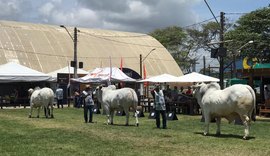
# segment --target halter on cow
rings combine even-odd
[[[255,105],[256,99],[254,90],[250,86],[246,85],[239,84],[223,89],[225,90],[220,90],[220,86],[216,83],[206,84],[203,83],[199,85],[194,85],[194,95],[198,102],[202,110],[205,120],[205,126],[204,135],[207,135],[209,132],[209,124],[212,118],[216,118],[217,129],[216,134],[220,136],[220,127],[221,117],[226,118],[230,123],[239,117],[242,121],[245,127],[243,139],[246,139],[249,134],[250,123],[252,118],[252,114],[255,109]]]
[[[102,105],[102,109],[105,110],[108,120],[107,119],[107,124],[113,124],[113,118],[115,109],[116,110],[124,110],[124,111],[126,115],[126,125],[130,124],[129,123],[129,108],[131,107],[135,114],[136,122],[137,127],[139,125],[138,118],[138,113],[136,109],[137,109],[138,99],[136,93],[133,89],[129,88],[115,89],[117,88],[113,85],[111,85],[107,87],[100,87],[102,86],[97,87],[96,92],[97,97],[99,101]]]
[[[41,107],[43,107],[46,111],[45,110],[46,114],[45,113],[46,118],[48,118],[49,106],[51,107],[51,112],[50,110],[51,118],[55,117],[53,115],[53,109],[54,93],[52,89],[48,88],[44,87],[46,88],[39,89],[41,88],[37,88],[33,89],[31,87],[28,91],[30,96],[30,107],[29,118],[31,118],[32,114],[33,108],[37,108],[38,109],[37,118],[39,118],[40,108]]]

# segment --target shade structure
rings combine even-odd
[[[55,82],[57,79],[57,75],[58,73],[69,74],[74,74],[74,67],[72,67],[66,66],[66,67],[56,70],[52,72],[48,73],[48,75],[52,76],[52,78]],[[81,69],[77,69],[77,74],[85,74],[85,75],[89,73],[89,72],[86,71]]]
[[[47,74],[37,71],[19,64],[13,62],[9,62],[9,63],[1,65],[0,66],[0,83],[19,82],[32,82],[43,81],[47,81],[51,80],[51,76]]]
[[[106,67],[104,68],[96,68],[88,74],[86,76],[79,78],[75,79],[71,79],[74,81],[83,83],[96,82],[103,82],[107,81],[118,82],[135,82],[136,80],[128,76],[119,69],[120,68],[115,67],[109,68],[111,67]]]
[[[150,78],[138,81],[139,82],[154,82],[158,83],[171,82],[178,82],[178,77],[168,74],[164,73],[166,74],[163,74],[151,77]]]
[[[194,72],[178,77],[178,81],[176,82],[219,82],[219,79],[209,76],[201,74],[196,72]]]
[[[77,53],[77,60],[83,62],[84,70],[88,71],[98,67],[120,67],[120,63],[122,59],[123,68],[128,68],[139,74],[141,69],[139,63],[140,56],[144,59],[143,64],[145,64],[147,71],[147,75],[155,76],[164,73],[168,73],[177,76],[183,75],[182,71],[167,49],[158,41],[150,35],[139,33],[109,30],[95,29],[77,27],[80,32],[78,32]],[[49,73],[64,67],[67,66],[68,62],[74,61],[74,47],[73,42],[67,30],[73,35],[74,31],[74,27],[72,26],[65,29],[56,25],[49,25],[0,20],[0,47],[1,45],[0,52],[1,55],[0,64],[4,64],[8,62],[16,62],[27,67],[45,73]],[[150,55],[148,55],[150,51],[152,51]],[[110,56],[111,61],[108,60]]]

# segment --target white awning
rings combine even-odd
[[[34,70],[19,64],[13,62],[9,62],[9,63],[1,65],[0,66],[0,83],[15,82],[28,82],[45,81],[49,81],[51,78],[51,76],[47,74]]]

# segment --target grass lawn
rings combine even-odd
[[[210,136],[202,136],[203,128],[203,124],[200,120],[200,116],[177,115],[179,120],[172,121],[168,121],[168,129],[159,129],[155,128],[155,119],[148,119],[148,114],[144,113],[146,117],[139,118],[140,126],[135,128],[135,118],[130,117],[130,126],[123,126],[125,122],[125,117],[116,116],[114,121],[115,125],[105,125],[106,118],[104,115],[94,114],[94,120],[98,123],[84,123],[83,116],[83,110],[74,108],[65,108],[63,109],[54,109],[55,119],[46,119],[42,113],[41,118],[28,118],[29,109],[0,109],[0,155],[18,155],[23,156],[36,155],[94,155],[123,155],[127,156],[132,155],[155,156],[159,155],[163,156],[182,155],[235,155],[239,156],[256,155],[270,155],[270,118],[257,118],[257,121],[252,123],[249,140],[242,140],[243,132],[243,126],[228,124],[226,120],[222,120],[221,131],[222,135],[218,137],[214,136],[216,128],[215,122],[210,124]],[[33,116],[36,116],[36,111],[33,111]]]

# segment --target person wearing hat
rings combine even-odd
[[[84,117],[85,123],[90,122],[88,123],[93,123],[93,110],[94,106],[93,93],[91,90],[91,89],[90,85],[86,85],[86,87],[84,91],[82,92],[84,99]],[[88,117],[88,111],[89,113],[89,120]]]
[[[161,90],[159,85],[156,85],[154,90],[153,91],[154,102],[154,106],[156,117],[156,124],[157,128],[160,128],[160,113],[162,117],[162,125],[163,127],[161,128],[166,129],[167,127],[166,110],[166,108],[164,96],[163,91]]]

